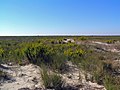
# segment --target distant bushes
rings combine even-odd
[[[77,64],[81,62],[82,61],[84,56],[86,52],[80,48],[75,49],[69,48],[68,50],[64,51],[64,54],[67,56],[68,60],[72,61],[72,62]]]
[[[88,40],[88,38],[84,36],[79,36],[81,37],[76,37],[77,39],[83,41]]]
[[[68,56],[69,57],[76,58],[74,57],[83,56],[85,53],[85,51],[81,49],[76,50],[72,50],[71,48],[69,49],[65,51],[64,50],[64,54]]]
[[[106,40],[106,43],[110,44],[114,44],[117,40]]]

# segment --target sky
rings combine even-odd
[[[23,35],[120,35],[120,0],[0,0],[0,36]]]

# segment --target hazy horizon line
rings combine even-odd
[[[14,34],[12,35],[0,35],[1,36],[120,36],[120,34]]]

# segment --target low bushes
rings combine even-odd
[[[3,58],[4,52],[3,48],[0,48],[0,63],[1,63]]]
[[[48,47],[45,46],[41,44],[30,44],[25,50],[26,57],[27,57],[30,62],[30,63],[39,64],[42,62],[48,64],[46,63],[50,63],[51,58],[50,57],[52,53],[48,48]]]
[[[76,47],[78,48],[75,47],[73,48],[68,48],[68,49],[64,51],[64,54],[67,58],[69,60],[76,64],[80,63],[83,59],[86,52],[82,49],[80,48],[82,47]]]
[[[97,83],[104,84],[108,90],[113,90],[114,87],[117,90],[118,90],[120,82],[119,78],[115,77],[116,76],[111,76],[111,73],[108,71],[113,72],[111,65],[109,65],[105,63],[102,63],[106,60],[114,60],[114,57],[118,57],[118,56],[109,52],[110,53],[103,51],[105,52],[99,51],[100,52],[95,51],[94,46],[86,45],[88,44],[82,45],[78,45],[74,43],[60,44],[59,43],[55,44],[51,44],[51,42],[59,40],[62,40],[60,39],[53,39],[45,38],[43,39],[39,39],[39,41],[37,40],[38,41],[31,40],[31,42],[19,42],[21,43],[15,42],[10,42],[6,41],[2,42],[1,40],[0,53],[0,62],[2,59],[2,61],[7,63],[10,61],[11,63],[11,61],[18,64],[21,64],[28,61],[30,63],[36,64],[42,67],[42,65],[45,65],[48,70],[48,68],[55,72],[60,73],[66,71],[66,61],[71,61],[75,64],[76,64],[81,68],[86,71],[91,73],[94,77]],[[42,79],[43,77],[44,83],[46,88],[55,88],[56,90],[61,88],[62,84],[61,77],[55,74],[56,75],[48,75],[46,71],[45,70],[42,74]],[[86,37],[80,37],[77,39],[86,40]],[[113,43],[113,41],[107,41],[107,43]],[[104,75],[108,74],[107,75],[107,76]]]
[[[106,43],[110,44],[114,44],[117,40],[106,40]]]

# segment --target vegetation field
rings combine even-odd
[[[61,73],[67,72],[67,69],[66,62],[70,61],[71,62],[78,67],[86,72],[91,74],[93,76],[91,80],[92,81],[104,86],[108,90],[120,90],[120,71],[119,73],[120,67],[120,62],[116,62],[120,60],[120,36],[1,36],[0,39],[0,64],[7,64],[11,63],[14,65],[19,65],[23,66],[31,63],[37,65],[42,68],[44,69],[42,76],[44,83],[45,87],[47,88],[51,87],[49,82],[53,83],[53,88],[57,90],[61,89],[62,85],[62,80],[61,82],[60,76],[54,75],[50,75],[52,76],[47,75],[46,70],[50,69],[51,70],[56,73],[62,74]],[[1,70],[0,75],[1,76],[5,75],[4,74]],[[103,44],[98,44],[101,42]],[[113,51],[113,50],[117,50],[118,51]]]

